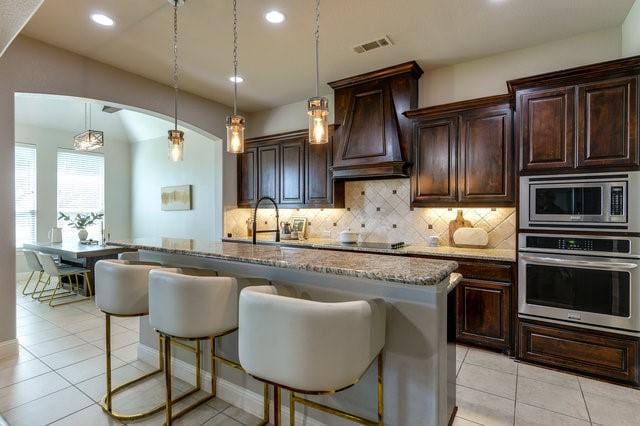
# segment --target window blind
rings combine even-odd
[[[59,150],[57,157],[57,211],[65,213],[73,219],[77,214],[104,213],[104,159],[103,154],[83,153],[67,150]],[[60,220],[57,225],[63,229],[63,240],[72,241],[77,239],[78,230],[69,227],[68,223]],[[98,222],[92,226],[86,227],[90,238],[100,241],[102,234],[102,223]]]
[[[36,167],[36,147],[32,145],[20,144],[16,144],[15,149],[15,202],[16,224],[16,247],[21,247],[25,243],[32,243],[36,241],[36,214],[37,210],[36,189],[36,180],[37,176]]]

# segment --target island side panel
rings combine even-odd
[[[150,251],[141,251],[142,258],[177,266],[192,266],[212,269],[229,274],[267,278],[275,284],[288,286],[306,298],[324,301],[342,301],[376,297],[385,299],[387,303],[387,333],[385,349],[384,380],[385,423],[391,425],[447,425],[451,411],[447,408],[447,329],[446,324],[447,308],[445,285],[428,286],[406,285],[334,275],[183,255],[176,255]],[[370,368],[357,385],[334,396],[311,398],[341,409],[354,412],[376,419],[376,382],[377,372],[375,367]],[[262,385],[237,371],[222,366],[219,370],[220,378],[258,394],[262,393]],[[237,337],[235,333],[220,339],[218,349],[221,354],[237,360]],[[142,344],[155,349],[158,338],[143,317],[140,329]],[[342,421],[313,410],[307,410],[308,415],[324,424],[341,425]],[[176,350],[174,357],[193,365],[193,355]],[[209,370],[209,359],[205,358],[202,364],[205,370]]]

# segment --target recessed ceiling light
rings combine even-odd
[[[100,25],[107,26],[113,26],[115,21],[111,18],[103,14],[97,13],[91,15],[91,19],[96,23]]]
[[[237,83],[241,83],[245,80],[240,76],[233,76],[229,77],[229,79],[231,82]]]
[[[265,18],[268,22],[276,24],[284,22],[285,18],[284,14],[278,11],[274,10],[272,10],[265,14]]]

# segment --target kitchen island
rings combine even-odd
[[[142,259],[156,261],[167,265],[204,268],[217,271],[222,275],[263,278],[278,286],[286,286],[300,297],[322,301],[342,301],[382,297],[387,302],[387,330],[385,350],[384,387],[385,425],[447,425],[455,411],[455,346],[451,337],[454,329],[447,319],[455,317],[448,312],[449,294],[459,280],[459,275],[452,272],[457,268],[457,262],[364,253],[224,242],[212,242],[153,238],[109,243],[116,246],[139,251]],[[259,416],[262,411],[259,395],[262,389],[259,383],[235,371],[222,367],[219,378],[219,397]],[[332,396],[318,397],[319,401],[375,419],[376,405],[375,388],[376,370],[371,367],[356,386]],[[149,362],[157,358],[156,337],[143,316],[140,329],[141,345],[138,357]],[[307,424],[339,424],[335,418],[313,410],[298,411],[299,421],[306,415]],[[233,334],[220,339],[219,351],[229,357],[237,359],[237,337]],[[188,369],[186,362],[194,363],[188,355],[175,351],[183,370]],[[193,371],[182,374],[188,379]],[[273,336],[274,344],[278,344],[278,336]],[[251,281],[239,280],[242,286]],[[178,375],[181,370],[179,366],[174,370]],[[289,412],[283,407],[284,418]]]

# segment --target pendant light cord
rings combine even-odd
[[[175,130],[178,130],[178,21],[177,14],[178,4],[178,0],[175,0],[174,4],[173,17],[173,27],[174,31],[173,38],[173,47],[174,61],[173,76],[174,98],[174,124]]]
[[[320,0],[316,0],[315,5],[315,51],[316,73],[316,97],[319,97],[319,47],[320,25]]]
[[[237,18],[237,0],[233,0],[233,57],[234,79],[234,97],[233,114],[237,116],[237,83],[238,55],[238,41]]]

